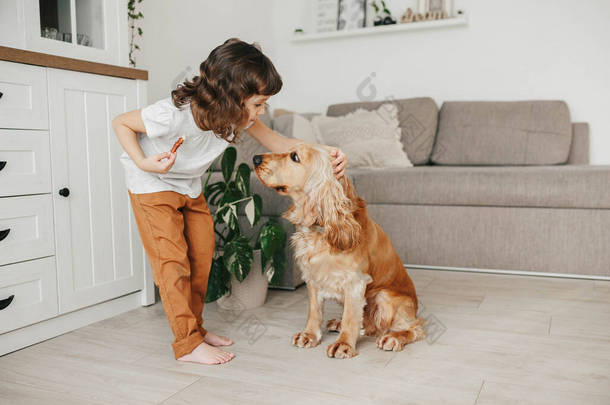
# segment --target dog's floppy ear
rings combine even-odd
[[[350,181],[344,176],[339,180],[333,179],[325,182],[317,197],[318,197],[321,221],[324,228],[325,237],[330,246],[339,250],[349,250],[355,247],[360,243],[361,227],[353,214],[356,208],[356,196]]]

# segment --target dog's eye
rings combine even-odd
[[[300,162],[299,158],[296,152],[292,152],[290,155],[290,157],[293,161],[298,163],[299,162]]]

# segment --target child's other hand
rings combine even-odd
[[[138,167],[143,170],[148,172],[165,174],[170,170],[174,163],[177,155],[177,153],[165,152],[151,156],[144,159],[139,162]]]

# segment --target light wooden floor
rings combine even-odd
[[[7,355],[0,358],[0,403],[15,404],[214,404],[250,403],[271,404],[518,404],[610,404],[610,282],[409,269],[423,303],[423,314],[432,326],[432,339],[408,346],[402,353],[384,352],[376,348],[374,338],[362,337],[359,343],[360,356],[347,360],[328,359],[323,352],[337,334],[325,334],[321,345],[312,349],[298,349],[290,345],[290,337],[304,326],[307,308],[306,289],[302,287],[295,292],[271,291],[264,307],[251,311],[222,312],[213,303],[204,310],[205,327],[215,332],[228,335],[237,342],[231,349],[237,354],[234,360],[222,366],[208,366],[177,362],[173,358],[170,346],[172,336],[160,303],[112,318]],[[330,302],[325,311],[326,319],[340,315],[340,307]]]

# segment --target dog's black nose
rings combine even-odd
[[[263,159],[261,155],[255,155],[253,158],[253,162],[254,166],[257,166],[261,164]]]

